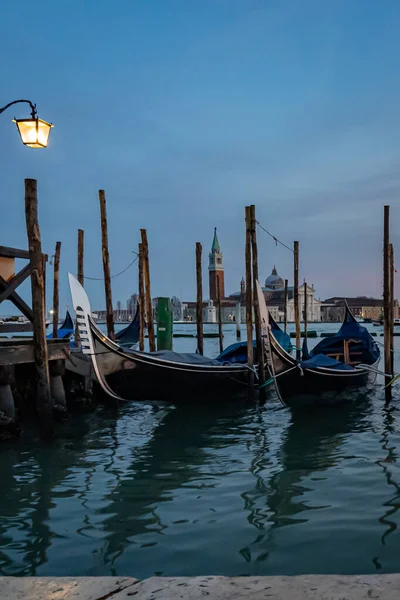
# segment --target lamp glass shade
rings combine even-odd
[[[16,124],[21,137],[22,143],[27,146],[33,148],[44,148],[47,146],[51,128],[54,126],[52,124],[38,118],[32,118],[30,119],[13,120]]]

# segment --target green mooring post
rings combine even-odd
[[[157,309],[157,350],[172,350],[173,338],[173,321],[170,298],[158,298]]]

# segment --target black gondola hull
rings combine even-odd
[[[317,371],[294,369],[294,370],[280,376],[278,380],[279,392],[286,405],[293,407],[309,404],[326,404],[357,400],[366,395],[367,395],[375,380],[376,376],[373,372],[362,371],[351,376],[338,373],[333,373]]]
[[[194,364],[176,363],[163,360],[150,354],[117,350],[109,345],[107,338],[101,339],[94,328],[92,334],[94,339],[95,361],[100,375],[115,394],[125,400],[146,401],[165,401],[182,403],[228,401],[246,398],[248,393],[248,382],[249,370],[243,366],[215,366],[205,367]]]
[[[246,398],[248,394],[247,385],[247,375],[233,378],[232,376],[181,372],[177,375],[168,370],[160,370],[148,365],[137,365],[134,369],[122,370],[105,378],[108,384],[114,392],[126,400],[147,401],[164,401],[183,404],[228,401]]]

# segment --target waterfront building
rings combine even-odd
[[[273,318],[278,322],[282,322],[284,317],[284,292],[285,286],[284,279],[279,275],[275,266],[274,266],[270,275],[266,279],[263,288],[264,297],[269,310]],[[314,285],[307,285],[307,320],[310,322],[317,322],[321,321],[321,301],[315,297],[315,292]],[[245,322],[245,291],[246,287],[243,277],[240,286],[240,292],[236,292],[229,296],[229,299],[241,302],[241,321]],[[294,322],[294,286],[288,286],[287,318],[289,322]],[[299,303],[300,315],[302,322],[304,319],[304,302],[305,296],[304,283],[299,287]]]
[[[365,319],[378,320],[383,318],[383,298],[369,298],[365,296],[358,297],[334,297],[326,299],[321,306],[321,312],[323,321],[341,322],[343,320],[345,311],[346,301],[353,315]],[[397,298],[394,302],[394,318],[399,318],[399,304]]]

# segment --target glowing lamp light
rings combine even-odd
[[[0,108],[0,114],[13,105],[20,103],[28,103],[31,109],[31,118],[21,119],[12,119],[16,124],[23,144],[31,148],[45,148],[47,147],[50,131],[53,126],[52,124],[38,118],[35,104],[28,100],[15,100]]]
[[[32,148],[43,148],[47,147],[50,132],[53,125],[39,118],[33,118],[29,119],[12,119],[16,124],[23,144]]]

